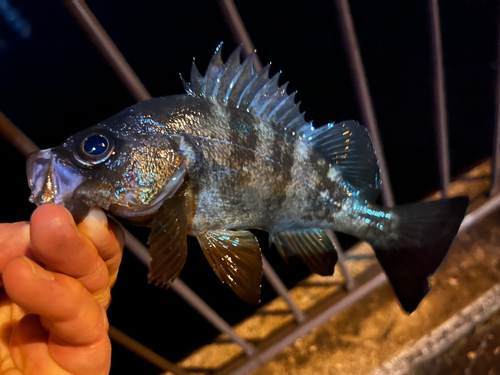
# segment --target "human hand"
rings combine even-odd
[[[70,213],[62,206],[47,204],[36,209],[28,223],[0,224],[0,270],[2,274],[4,287],[0,292],[0,374],[10,375],[59,374],[83,374],[87,375],[108,374],[110,369],[111,352],[106,311],[111,299],[110,290],[116,280],[124,243],[124,234],[117,224],[108,220],[102,210],[94,208],[77,227]],[[32,259],[44,265],[44,269]]]

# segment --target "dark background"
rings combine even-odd
[[[0,89],[0,109],[42,148],[52,147],[73,133],[104,119],[134,103],[133,99],[59,1],[8,0],[15,13],[15,21],[6,21],[12,10],[0,0]],[[434,123],[431,42],[427,1],[357,0],[350,2],[396,199],[399,204],[418,200],[439,187]],[[254,1],[236,1],[241,15],[263,63],[273,61],[272,72],[283,70],[281,82],[290,81],[289,92],[296,90],[309,119],[314,119],[316,125],[348,119],[361,119],[352,84],[333,1]],[[217,44],[224,40],[223,57],[227,57],[236,46],[215,1],[89,0],[88,4],[153,96],[178,94],[183,91],[178,72],[188,78],[193,55],[203,73]],[[496,1],[440,0],[449,126],[452,175],[457,175],[491,154],[494,135],[498,8]],[[126,252],[109,313],[110,323],[174,362],[214,338],[218,333],[175,294],[146,284],[146,268]],[[190,254],[181,278],[232,325],[256,309],[242,302],[216,278],[195,242],[190,240]],[[29,203],[23,156],[4,140],[0,138],[0,158],[2,165],[0,180],[0,222],[27,220],[35,207]],[[136,368],[143,374],[156,374],[159,370],[114,344],[112,373],[124,373]],[[288,266],[263,242],[264,253],[289,287],[308,274],[306,268],[294,260]],[[273,289],[263,281],[263,303],[274,297]],[[149,233],[146,229],[135,232],[144,241]]]

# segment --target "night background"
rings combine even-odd
[[[94,124],[135,103],[131,96],[60,1],[0,0],[0,110],[43,149],[57,145],[70,135]],[[431,39],[427,1],[354,0],[350,4],[397,204],[416,201],[436,190],[439,184],[436,149]],[[318,126],[328,122],[352,119],[361,120],[333,1],[254,1],[236,1],[238,8],[262,63],[272,62],[271,74],[283,70],[280,83],[290,81],[288,92],[298,90],[297,98],[306,114]],[[88,4],[153,97],[183,93],[179,73],[188,78],[192,59],[196,57],[198,69],[203,73],[218,43],[224,41],[223,60],[237,47],[215,1],[176,1],[88,0]],[[456,176],[492,154],[495,116],[498,28],[498,3],[494,1],[447,0],[440,3],[452,176]],[[212,340],[219,333],[173,292],[147,285],[147,269],[126,251],[109,312],[110,323],[171,361],[177,361],[196,348]],[[228,322],[234,325],[257,308],[244,303],[217,279],[194,239],[189,238],[190,253],[181,278]],[[0,138],[0,158],[2,162],[0,223],[27,220],[35,207],[28,202],[29,190],[26,182],[24,157],[6,141]],[[274,249],[267,250],[267,244],[261,242],[264,254],[287,285],[291,287],[308,274],[308,270],[296,260],[286,265]],[[114,344],[112,373],[116,374],[136,368],[145,374],[155,374],[160,370]],[[264,279],[262,299],[264,303],[275,297],[274,291]],[[145,242],[150,230],[140,229],[133,232]],[[8,21],[13,10],[17,21]]]

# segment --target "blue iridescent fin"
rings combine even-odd
[[[331,276],[334,271],[334,267],[338,259],[334,246],[324,231],[320,229],[301,229],[303,230],[283,231],[278,231],[271,234],[270,238],[270,242],[275,244],[282,257],[286,260],[293,256],[298,258],[313,272],[325,276]]]
[[[355,121],[347,121],[339,123],[333,124],[328,124],[320,128],[313,130],[309,126],[298,130],[298,135],[312,145],[316,152],[323,156],[327,162],[339,172],[343,179],[359,190],[363,197],[373,202],[378,196],[380,188],[379,168],[377,159],[370,136],[365,128]]]
[[[262,257],[260,247],[255,236],[249,231],[233,231],[219,230],[217,231],[207,231],[198,236],[198,240],[203,251],[209,263],[220,280],[230,286],[234,293],[247,303],[256,304],[260,303],[261,283],[263,272]]]
[[[300,102],[295,104],[295,93],[288,95],[286,91],[287,84],[278,87],[280,72],[269,78],[270,65],[265,66],[258,74],[255,70],[254,64],[255,60],[254,52],[241,63],[239,57],[241,48],[236,49],[223,64],[221,56],[222,42],[217,48],[206,71],[205,76],[201,76],[193,60],[191,75],[191,81],[188,83],[181,78],[187,94],[194,96],[203,96],[249,112],[265,120],[275,123],[278,127],[287,129],[292,133],[307,124],[304,118],[304,114],[299,111]]]

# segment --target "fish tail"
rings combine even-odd
[[[394,212],[398,218],[398,224],[397,235],[383,239],[371,241],[377,257],[387,276],[403,308],[408,312],[414,311],[420,302],[430,290],[428,278],[435,272],[443,261],[458,231],[468,205],[468,197],[458,197],[449,199],[427,202],[414,205],[405,205],[394,208]]]

